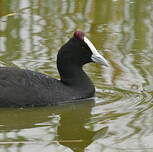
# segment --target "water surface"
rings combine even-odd
[[[0,108],[0,152],[26,152],[30,150],[32,152],[48,152],[52,151],[61,152],[131,152],[153,152],[153,147],[152,143],[153,139],[153,54],[153,0],[51,0],[0,0],[0,66],[15,66],[40,72],[51,75],[56,78],[59,78],[58,72],[56,68],[56,57],[58,49],[70,38],[76,29],[82,29],[109,62],[110,66],[106,68],[102,66],[94,64],[89,64],[83,67],[94,83],[96,88],[96,96],[93,101],[88,100],[81,103],[65,105],[58,107],[50,107],[22,109]]]

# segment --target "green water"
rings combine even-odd
[[[29,69],[52,75],[54,77],[59,78],[56,66],[56,57],[58,49],[70,38],[76,29],[82,29],[90,39],[110,63],[110,67],[104,67],[94,64],[89,64],[83,67],[94,83],[96,88],[96,98],[92,101],[85,101],[82,103],[66,105],[58,107],[51,107],[20,109],[0,108],[0,152],[153,152],[153,146],[153,65],[153,0],[0,0],[0,66],[16,66],[22,68]]]

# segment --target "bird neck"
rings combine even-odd
[[[81,66],[73,65],[57,64],[58,66],[58,70],[60,74],[61,80],[64,84],[66,84],[70,86],[83,87],[94,87],[92,82],[85,72],[83,70]]]

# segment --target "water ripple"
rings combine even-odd
[[[153,138],[149,133],[151,133],[153,129],[151,124],[152,122],[151,118],[153,114],[153,96],[151,93],[145,92],[133,92],[131,91],[114,88],[108,88],[103,91],[101,89],[97,89],[98,93],[97,94],[102,98],[97,98],[96,101],[97,101],[96,105],[92,109],[92,116],[90,120],[85,126],[86,129],[91,131],[95,131],[96,132],[94,140],[92,144],[87,148],[88,150],[93,146],[97,145],[97,144],[101,147],[108,147],[105,149],[112,149],[109,147],[112,147],[114,151],[116,148],[121,149],[127,149],[127,151],[129,147],[129,143],[131,148],[140,149],[139,145],[140,141],[145,143],[148,139],[149,138]],[[150,143],[149,147],[153,148]]]

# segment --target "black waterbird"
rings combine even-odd
[[[49,106],[63,104],[70,101],[75,102],[76,100],[88,98],[94,96],[95,92],[95,88],[92,82],[82,68],[84,64],[91,62],[96,62],[101,64],[107,66],[108,64],[104,57],[100,55],[92,43],[90,42],[82,31],[76,31],[73,36],[68,42],[61,47],[58,53],[57,58],[57,66],[60,76],[60,80],[55,79],[47,75],[37,72],[17,68],[9,67],[0,67],[0,107],[20,107],[43,106]]]

